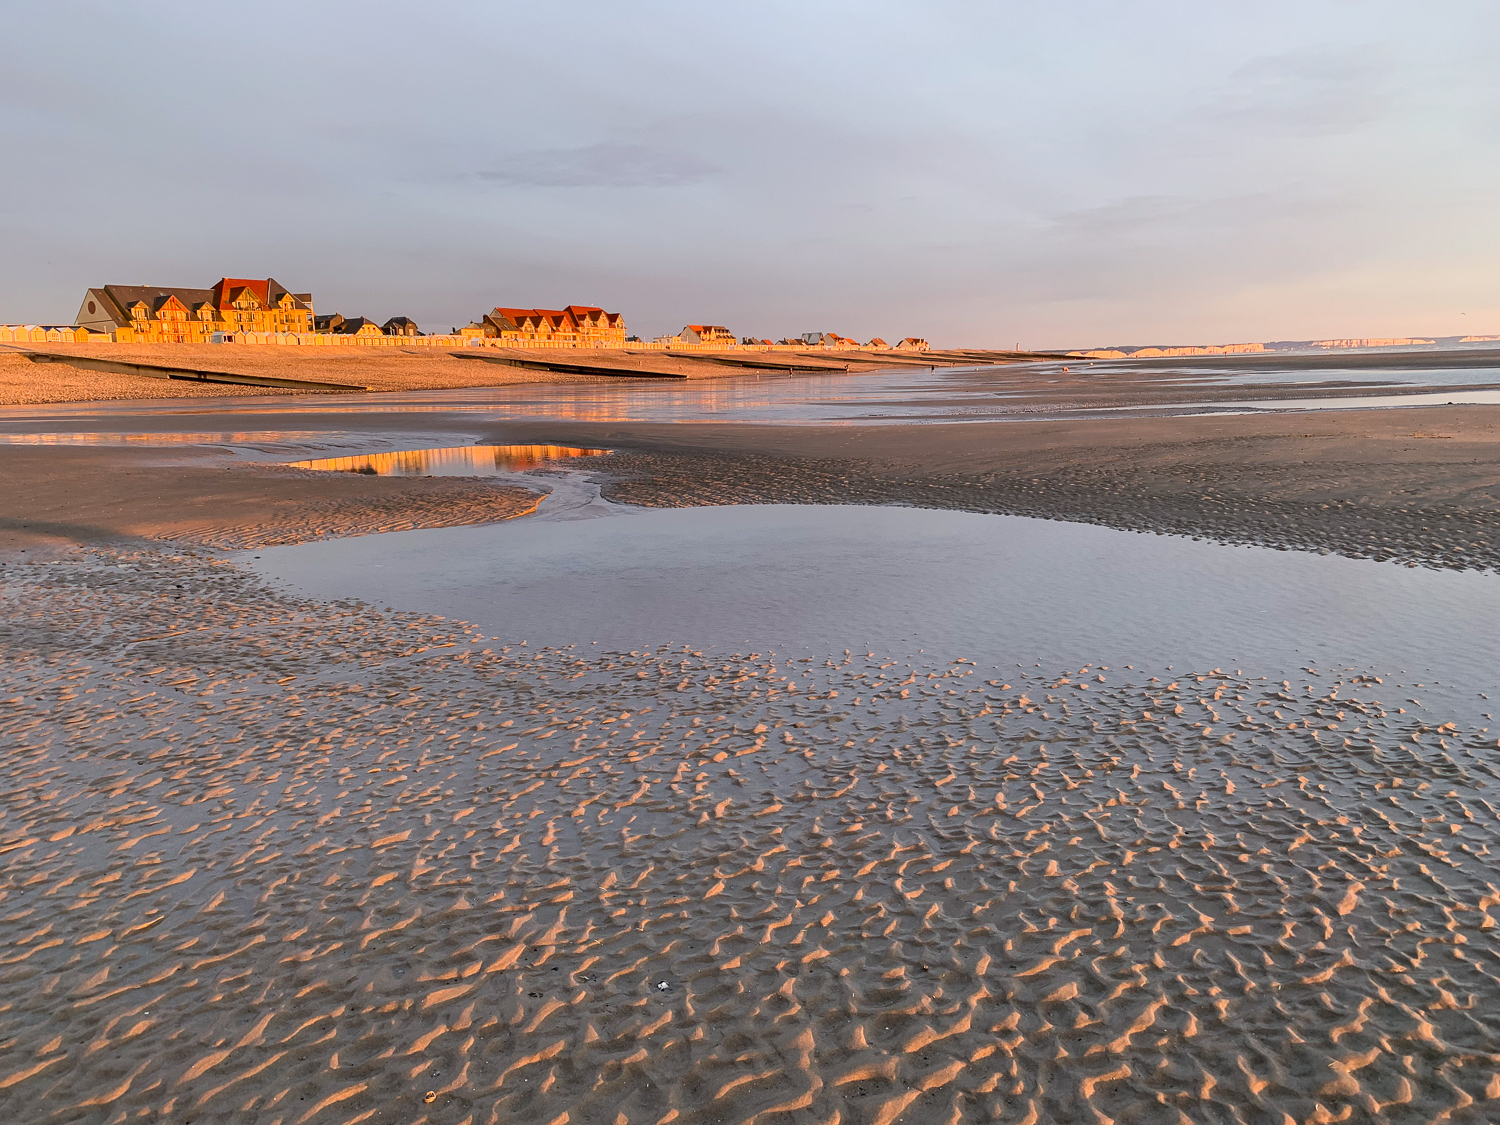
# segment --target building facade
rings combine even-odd
[[[690,324],[684,327],[677,336],[682,342],[690,344],[706,344],[728,346],[737,345],[737,339],[725,326],[713,325]]]
[[[784,342],[826,348],[856,348],[860,346],[856,340],[831,332],[806,332],[797,340],[788,339]]]
[[[609,312],[597,307],[571,305],[559,310],[496,307],[479,322],[484,336],[490,338],[541,341],[560,347],[623,347],[626,340],[626,328],[622,314]]]
[[[348,335],[364,337],[376,337],[385,335],[380,326],[370,319],[362,317],[354,317],[346,318],[340,317],[337,324],[327,330],[335,335]]]
[[[222,279],[210,289],[109,285],[87,290],[76,319],[78,326],[144,343],[208,343],[215,333],[255,332],[262,333],[312,332],[314,318],[311,293],[294,294],[273,279]]]

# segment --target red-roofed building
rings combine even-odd
[[[735,346],[738,340],[726,327],[719,325],[690,324],[685,326],[678,335],[682,342],[688,344],[706,344],[726,346]]]
[[[87,291],[77,317],[77,324],[103,333],[124,330],[137,342],[192,343],[206,342],[216,333],[252,332],[265,333],[311,332],[313,328],[312,294],[293,294],[273,279],[223,279],[207,290],[170,287],[105,285]]]
[[[800,341],[790,341],[825,348],[856,348],[860,346],[856,340],[831,332],[810,332],[803,334]]]
[[[559,347],[624,347],[626,328],[622,314],[607,312],[600,307],[570,305],[563,309],[515,308],[497,307],[485,315],[481,323],[485,337],[503,340],[540,341]]]
[[[310,294],[292,294],[273,279],[241,279],[223,278],[213,288],[215,306],[226,325],[225,331],[278,332],[312,332],[314,317]]]

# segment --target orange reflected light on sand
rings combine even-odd
[[[497,446],[468,446],[393,452],[297,461],[288,463],[290,467],[371,475],[414,476],[481,476],[530,470],[552,461],[607,454],[609,450],[551,445],[501,445]]]

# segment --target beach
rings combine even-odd
[[[574,444],[606,446],[620,451],[598,467],[620,478],[605,487],[606,495],[639,505],[754,503],[888,503],[1081,521],[1122,528],[1457,568],[1500,566],[1495,516],[1500,507],[1500,408],[1430,408],[1419,410],[1353,410],[1318,414],[1034,422],[999,430],[993,425],[843,427],[833,431],[775,426],[548,424],[544,432]],[[523,441],[543,428],[532,423],[496,429],[508,441]]]
[[[1075,420],[953,426],[898,425],[821,427],[700,423],[690,426],[629,422],[487,422],[385,413],[358,423],[375,437],[411,429],[472,433],[491,443],[557,442],[615,450],[592,465],[610,498],[643,506],[743,503],[888,503],[1077,520],[1111,526],[1440,566],[1495,568],[1500,562],[1494,514],[1500,506],[1500,408],[1476,406],[1284,414]],[[209,451],[186,445],[171,454],[181,464],[163,465],[161,452],[140,448],[38,448],[0,445],[0,466],[17,487],[0,497],[0,536],[15,547],[96,535],[141,535],[223,546],[252,544],[263,526],[267,542],[479,522],[517,511],[517,494],[441,478],[363,480],[260,464],[226,463]],[[256,411],[256,427],[306,422]],[[201,417],[170,420],[201,429]]]
[[[264,386],[156,378],[126,369],[133,364],[149,369],[176,368],[226,376],[341,384],[374,391],[425,390],[532,383],[595,382],[616,378],[706,378],[739,376],[754,370],[866,371],[898,366],[924,367],[1004,362],[1016,353],[932,354],[852,351],[702,352],[651,352],[593,349],[442,348],[418,345],[320,347],[235,344],[160,345],[101,343],[0,345],[0,405],[266,394]],[[319,393],[323,388],[278,387],[278,393]]]
[[[257,568],[256,552],[498,523],[511,540],[451,552],[508,573],[535,521],[587,515],[602,542],[635,511],[742,505],[853,505],[999,514],[1234,546],[1339,555],[1353,567],[1452,570],[1486,583],[1500,566],[1500,406],[1102,415],[1098,389],[1020,371],[1030,421],[662,422],[609,405],[620,417],[582,421],[592,382],[545,418],[404,400],[354,416],[306,397],[98,406],[0,416],[0,653],[4,758],[0,1101],[14,1120],[100,1122],[700,1123],[1490,1121],[1500,1094],[1493,864],[1500,747],[1483,695],[1337,659],[1252,667],[1243,638],[1202,630],[1223,660],[1118,660],[1067,648],[1047,660],[839,643],[836,616],[825,643],[733,648],[711,629],[632,646],[510,630],[501,597],[485,624],[403,606],[399,568],[380,596],[311,596]],[[610,451],[489,479],[315,471],[287,462],[348,452],[355,431],[370,449],[512,443]],[[1158,373],[1116,388],[1107,407],[1228,402],[1241,388],[1191,390]],[[1490,640],[1451,633],[1452,663],[1480,683]],[[436,548],[420,582],[458,581]],[[1090,628],[1062,598],[1052,611],[1086,639]],[[795,587],[797,557],[774,560]],[[909,574],[943,593],[943,574]]]

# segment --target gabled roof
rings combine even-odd
[[[563,309],[495,307],[487,317],[496,321],[505,320],[516,326],[526,320],[545,322],[556,331],[578,330],[582,321],[602,318],[609,326],[622,326],[622,315],[617,313],[609,313],[598,307],[570,305]]]
[[[223,278],[213,287],[212,297],[215,307],[222,309],[230,307],[236,293],[243,289],[249,289],[261,304],[268,307],[278,305],[284,296],[291,295],[294,308],[310,312],[309,303],[272,278],[259,279]]]
[[[124,315],[118,319],[127,326],[129,322],[128,310],[139,302],[154,312],[159,310],[162,302],[169,298],[176,298],[185,309],[193,310],[214,299],[212,290],[168,287],[105,285],[102,292]]]
[[[490,315],[518,323],[523,320],[532,319],[540,319],[545,311],[532,308],[517,308],[495,307]]]
[[[262,305],[270,304],[268,296],[269,279],[248,279],[222,278],[214,287],[214,298],[216,307],[221,308],[229,307],[237,295],[243,290],[248,289]]]

